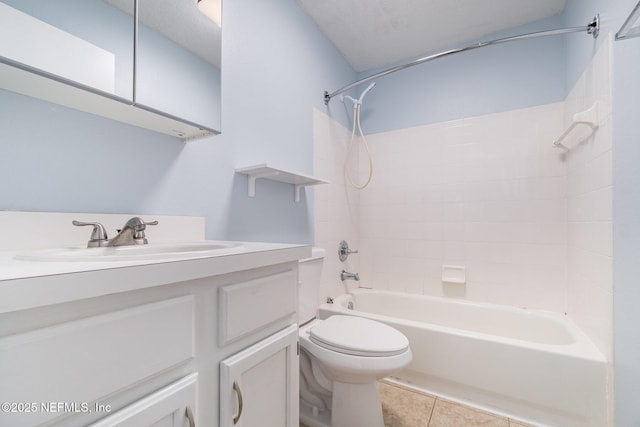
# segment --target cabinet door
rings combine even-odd
[[[195,373],[185,377],[166,387],[89,426],[91,427],[196,427],[195,413],[197,374]]]
[[[45,1],[1,0],[0,5],[0,62],[119,100],[133,101],[133,74],[134,0],[118,0],[118,7],[114,7],[111,2],[98,0],[49,0]],[[2,75],[2,87],[13,90],[8,76]]]
[[[222,361],[220,369],[220,427],[297,427],[299,423],[299,413],[298,400],[299,386],[298,355],[297,351],[298,335],[297,325],[292,325],[258,343]]]

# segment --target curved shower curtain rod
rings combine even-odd
[[[411,62],[392,67],[365,78],[358,80],[331,93],[324,91],[324,102],[326,106],[331,99],[337,95],[353,88],[361,84],[386,75],[420,64],[442,57],[457,53],[497,44],[513,41],[548,36],[565,34],[584,31],[596,38],[599,32],[599,14],[596,14],[592,20],[585,26],[581,27],[573,27],[530,33],[502,38],[489,41],[476,43],[468,46],[448,50],[420,58]]]

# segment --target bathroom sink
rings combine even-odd
[[[65,261],[70,262],[133,261],[156,260],[175,260],[215,256],[239,252],[244,247],[240,244],[209,241],[166,243],[139,245],[89,248],[85,247],[67,247],[32,251],[16,255],[14,259],[33,261]]]

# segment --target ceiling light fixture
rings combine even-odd
[[[221,0],[197,0],[200,11],[210,19],[216,23],[221,28],[222,13],[222,9]]]

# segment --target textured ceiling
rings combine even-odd
[[[567,0],[297,0],[301,6],[313,19],[324,34],[330,39],[357,72],[378,68],[403,60],[446,48],[453,47],[485,36],[489,34],[546,18],[561,13]]]

